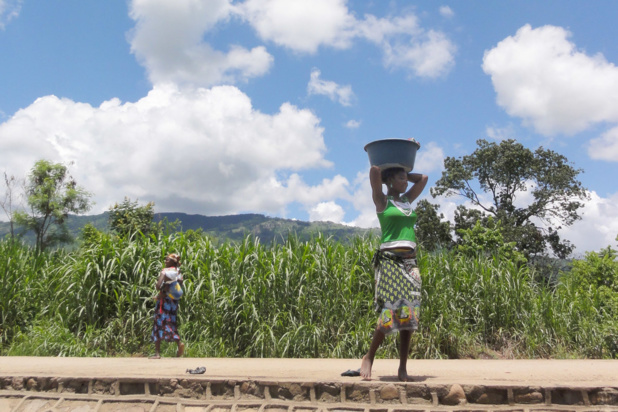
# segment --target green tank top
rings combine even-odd
[[[377,214],[382,233],[380,249],[405,248],[416,248],[416,240],[414,228],[417,218],[411,203],[405,197],[399,200],[395,200],[392,196],[388,196],[385,210]]]

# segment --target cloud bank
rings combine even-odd
[[[293,202],[309,205],[336,198],[340,192],[346,193],[347,180],[338,175],[315,186],[307,186],[296,172],[313,168],[328,168],[332,164],[324,157],[326,150],[318,118],[309,111],[284,102],[277,113],[270,115],[254,109],[249,98],[233,86],[220,86],[209,89],[181,90],[174,84],[156,86],[148,95],[135,103],[123,103],[116,99],[109,100],[97,107],[51,96],[40,98],[27,108],[19,111],[8,121],[0,125],[0,151],[13,153],[6,165],[8,170],[24,172],[39,158],[75,163],[70,169],[79,183],[94,193],[99,212],[127,196],[156,202],[158,210],[211,214],[230,214],[257,210],[265,212],[285,214],[286,205]]]
[[[490,75],[497,97],[497,102],[509,115],[521,118],[525,124],[534,128],[539,133],[549,137],[558,134],[572,135],[598,124],[618,122],[618,68],[601,54],[589,55],[579,49],[569,40],[571,33],[561,27],[545,26],[534,29],[529,25],[525,25],[514,35],[503,40],[495,47],[485,53],[482,67],[486,74]],[[592,153],[598,153],[601,146],[612,147],[617,144],[613,134],[593,143]]]
[[[234,9],[229,0],[214,0],[206,2],[179,0],[171,2],[164,0],[133,0],[130,5],[130,17],[137,22],[129,37],[132,51],[138,60],[147,70],[150,80],[154,85],[163,82],[172,82],[183,85],[204,86],[245,81],[266,74],[273,63],[273,58],[262,45],[249,50],[239,45],[231,45],[229,51],[225,52],[215,50],[202,39],[204,34],[219,24],[228,21],[233,15]]]
[[[148,94],[134,103],[111,99],[97,107],[52,95],[41,97],[0,124],[0,151],[12,154],[4,166],[9,171],[25,175],[36,160],[43,158],[58,162],[74,162],[71,171],[80,184],[95,194],[96,207],[93,212],[104,210],[126,196],[155,202],[158,210],[182,210],[190,213],[229,214],[254,211],[284,215],[289,204],[297,202],[314,218],[343,219],[343,210],[335,201],[349,196],[350,183],[339,174],[314,185],[305,184],[301,174],[303,170],[331,168],[320,120],[312,111],[282,101],[277,113],[263,113],[253,107],[250,98],[234,85],[268,74],[275,62],[267,47],[279,47],[294,53],[313,54],[321,48],[348,49],[357,41],[367,41],[383,50],[385,67],[404,70],[414,76],[433,77],[443,75],[452,67],[454,46],[443,34],[422,28],[414,15],[383,18],[367,15],[361,20],[349,11],[345,0],[247,0],[240,2],[225,0],[198,1],[190,0],[131,0],[128,14],[136,23],[127,36],[133,54],[144,69],[153,87]],[[209,43],[207,34],[232,24],[248,24],[265,44],[252,45],[232,44],[225,50],[217,50]],[[307,93],[327,96],[345,106],[350,105],[354,97],[351,86],[321,79],[319,71],[313,71]],[[15,15],[21,2],[0,1],[0,13]],[[350,121],[348,127],[357,128],[361,122]]]
[[[411,14],[389,18],[379,18],[367,14],[364,19],[357,19],[348,9],[344,0],[249,0],[234,3],[230,0],[216,0],[205,2],[186,0],[167,1],[163,0],[133,0],[130,5],[130,17],[137,23],[130,35],[131,50],[146,69],[152,83],[167,82],[205,87],[215,85],[243,82],[267,74],[275,61],[264,45],[248,48],[238,44],[231,45],[228,51],[215,50],[204,38],[204,34],[231,22],[248,24],[264,42],[302,54],[315,54],[321,46],[341,50],[351,48],[355,41],[366,40],[382,49],[384,66],[404,70],[412,76],[425,77],[438,77],[447,73],[453,67],[455,47],[443,32],[421,28],[416,16]]]

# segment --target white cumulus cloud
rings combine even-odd
[[[352,120],[347,121],[344,126],[347,128],[352,129],[356,129],[360,127],[361,123],[360,121],[352,119]]]
[[[5,27],[10,21],[18,16],[21,10],[21,6],[24,0],[0,0],[0,29],[4,29]]]
[[[561,27],[545,26],[534,29],[528,24],[518,30],[515,35],[502,40],[496,47],[485,52],[482,68],[490,76],[497,95],[497,102],[509,115],[521,118],[525,124],[534,127],[537,132],[549,136],[561,133],[571,135],[586,129],[594,124],[604,122],[618,122],[618,68],[612,63],[607,61],[601,54],[589,55],[578,49],[575,44],[569,41],[570,33]]]
[[[402,69],[415,76],[433,78],[446,74],[453,66],[456,47],[443,32],[423,28],[415,15],[409,13],[402,16],[379,18],[370,14],[365,15],[363,19],[359,19],[347,9],[347,0],[247,0],[236,5],[236,12],[250,23],[262,39],[300,53],[316,53],[320,47],[330,47],[338,49],[346,49],[351,47],[355,40],[367,40],[381,49],[384,54],[384,66],[393,69]]]
[[[229,0],[196,1],[192,0],[132,0],[130,7],[130,16],[137,24],[130,34],[131,49],[140,63],[144,65],[153,84],[169,82],[194,86],[206,86],[243,81],[263,75],[268,72],[273,63],[273,58],[262,45],[249,49],[233,44],[227,52],[215,50],[203,40],[203,35],[214,28],[218,23],[228,21],[234,14],[234,9]]]
[[[0,125],[0,152],[12,154],[4,159],[4,166],[9,174],[24,176],[35,161],[43,158],[56,162],[74,162],[70,169],[79,184],[93,193],[97,205],[93,213],[102,211],[125,197],[155,202],[159,211],[183,211],[208,215],[240,213],[250,211],[285,214],[286,204],[298,202],[308,207],[322,201],[329,201],[345,195],[349,182],[339,175],[315,185],[307,185],[296,172],[311,168],[324,168],[332,166],[324,157],[326,151],[319,119],[310,111],[284,103],[276,114],[265,114],[253,108],[249,98],[234,86],[220,86],[207,89],[181,90],[173,84],[155,86],[147,96],[134,103],[123,103],[117,99],[108,100],[97,107],[51,96],[42,97]]]
[[[444,17],[447,18],[452,18],[454,15],[455,14],[453,10],[448,6],[441,6],[439,9],[440,14]]]
[[[129,16],[137,23],[129,35],[132,51],[138,60],[146,69],[152,84],[168,82],[199,87],[244,82],[268,73],[275,60],[263,44],[250,48],[234,43],[226,50],[216,50],[204,39],[204,35],[215,31],[219,25],[245,23],[254,28],[260,39],[295,52],[314,54],[321,47],[344,49],[350,48],[356,40],[369,40],[383,51],[385,66],[392,69],[400,69],[419,77],[437,77],[449,72],[454,63],[454,53],[456,48],[443,32],[422,28],[414,14],[384,18],[367,15],[361,20],[348,10],[346,0],[247,0],[240,2],[224,0],[197,1],[193,0],[131,0]]]
[[[614,127],[604,133],[599,137],[591,140],[588,147],[588,153],[592,159],[595,159],[611,161],[618,161],[618,127]]]
[[[262,39],[293,50],[308,53],[315,53],[320,45],[325,45],[337,48],[348,48],[353,35],[354,17],[348,13],[345,0],[247,0],[237,6],[240,14],[249,21]]]
[[[313,69],[310,75],[310,80],[307,87],[307,91],[309,95],[317,94],[318,95],[324,95],[328,97],[333,101],[337,101],[344,106],[351,106],[351,102],[354,97],[354,94],[350,85],[338,85],[336,82],[324,80],[320,78],[321,73],[318,69]]]
[[[353,182],[352,205],[354,209],[358,212],[358,216],[350,223],[353,226],[364,228],[374,228],[379,227],[379,222],[376,213],[376,209],[371,196],[372,191],[369,179],[369,163],[366,171],[358,172]]]
[[[516,139],[516,134],[513,126],[514,125],[510,124],[504,127],[488,126],[486,128],[486,133],[489,138],[499,141],[511,139]]]
[[[345,215],[345,211],[341,206],[336,203],[332,201],[322,202],[316,205],[309,210],[309,221],[325,221],[337,223],[342,223]]]
[[[415,172],[426,174],[433,173],[437,173],[442,171],[444,164],[444,157],[445,157],[443,149],[434,142],[429,142],[427,145],[423,144],[421,148],[417,152],[415,160],[414,171]]]
[[[358,22],[357,29],[361,36],[381,47],[384,53],[384,65],[388,68],[406,70],[409,74],[421,77],[435,78],[447,74],[454,65],[454,56],[457,48],[444,33],[436,30],[427,30],[421,27],[415,15],[409,14],[392,18],[377,18],[371,15],[365,16],[365,20]]]
[[[615,239],[618,234],[618,192],[603,198],[593,191],[588,193],[590,194],[590,200],[586,202],[584,207],[577,212],[583,217],[571,226],[560,230],[559,232],[561,236],[576,246],[575,254],[579,256],[588,251],[598,251],[608,246],[616,247],[616,243]]]
[[[392,43],[388,43],[384,44],[385,54],[385,63],[387,67],[392,67],[397,68],[401,67],[406,68],[419,77],[427,77],[432,78],[444,75],[451,69],[454,64],[454,54],[456,49],[452,42],[447,38],[445,34],[434,30],[430,30],[425,34],[408,42]]]

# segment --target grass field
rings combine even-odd
[[[15,242],[0,241],[0,257],[0,355],[81,356],[112,356],[147,355],[154,350],[149,340],[152,323],[156,279],[166,253],[182,254],[185,291],[179,312],[180,335],[187,344],[186,356],[205,357],[238,357],[359,358],[366,352],[377,319],[373,307],[373,272],[370,262],[379,240],[374,237],[355,238],[346,244],[319,236],[309,241],[300,241],[291,235],[284,243],[263,244],[248,236],[243,242],[215,244],[209,237],[192,231],[165,236],[137,237],[127,241],[107,234],[72,251],[58,250],[37,255],[33,249]],[[617,356],[615,345],[617,326],[613,313],[603,309],[603,298],[595,288],[584,289],[566,275],[554,286],[538,284],[531,269],[493,256],[463,257],[448,251],[435,254],[420,254],[419,263],[423,279],[421,328],[412,338],[411,358],[611,358]],[[378,357],[398,357],[396,337],[388,337]],[[175,353],[175,345],[162,345],[164,356]]]

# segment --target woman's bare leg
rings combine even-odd
[[[160,341],[158,340],[156,341],[155,342],[155,353],[154,355],[149,357],[151,359],[160,359]]]
[[[365,380],[371,380],[371,372],[373,363],[377,350],[385,338],[385,335],[377,326],[374,332],[370,348],[367,354],[363,357],[361,367],[361,377]]]
[[[412,332],[411,330],[401,330],[400,333],[400,363],[398,373],[398,377],[400,381],[407,382],[409,379],[407,372],[407,363],[410,345],[411,340]]]

